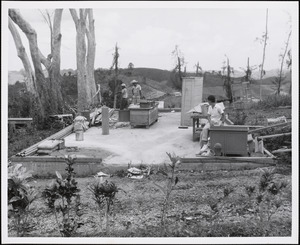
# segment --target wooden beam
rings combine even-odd
[[[275,158],[275,156],[266,149],[264,147],[264,152],[270,157]]]
[[[286,125],[291,124],[291,122],[286,122],[284,123],[276,124],[269,126],[264,127],[252,130],[251,130],[247,133],[253,133],[258,132],[262,130],[264,130],[270,128],[281,126],[285,126]]]
[[[287,133],[284,133],[280,134],[268,135],[256,137],[259,139],[264,139],[278,137],[283,136],[287,136],[291,135],[291,132]]]
[[[272,153],[276,154],[277,153],[283,153],[290,152],[293,150],[291,149],[280,149],[272,151]]]

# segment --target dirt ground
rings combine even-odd
[[[195,157],[195,155],[199,150],[199,143],[192,140],[192,128],[184,129],[179,129],[180,123],[180,112],[176,112],[172,113],[159,113],[158,121],[151,125],[149,129],[142,127],[131,128],[129,123],[118,123],[113,127],[110,128],[108,135],[103,135],[101,126],[94,126],[89,128],[84,134],[84,141],[76,141],[75,132],[65,138],[65,145],[67,148],[78,147],[78,151],[73,153],[77,155],[95,156],[103,158],[103,163],[112,164],[127,164],[131,162],[133,164],[153,164],[162,163],[169,160],[166,152],[173,153],[181,157]]]

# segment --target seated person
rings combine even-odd
[[[223,126],[225,121],[225,117],[224,112],[221,106],[217,104],[216,105],[216,101],[215,96],[211,95],[209,96],[208,97],[208,101],[209,105],[207,114],[208,116],[208,120],[204,127],[203,127],[202,131],[200,135],[200,147],[201,149],[198,155],[200,155],[208,149],[208,132],[211,126]]]

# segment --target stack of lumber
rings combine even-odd
[[[259,134],[259,132],[264,130],[276,127],[283,127],[288,125],[291,124],[291,121],[287,121],[289,122],[280,123],[264,127],[248,131],[249,134],[251,134],[255,133],[256,135]],[[291,132],[285,132],[287,133],[283,133],[270,135],[256,136],[255,139],[255,140],[259,140],[263,141],[265,139],[273,138],[278,137],[287,136],[291,135]],[[291,152],[291,149],[289,149],[285,148],[276,150],[271,153],[269,152],[268,152],[264,147],[263,150],[268,156],[273,157],[275,156],[272,154],[280,153]]]
[[[102,108],[99,108],[97,109],[93,112],[90,114],[91,122],[91,126],[97,124],[101,124],[102,122]],[[116,109],[110,108],[109,109],[109,119],[112,116],[115,110]]]
[[[73,129],[73,125],[74,124],[70,125],[58,132],[37,143],[33,145],[28,148],[25,149],[19,153],[16,154],[16,156],[28,156],[33,154],[37,152],[38,148],[39,145],[43,142],[45,142],[49,140],[55,140],[62,139],[71,134]]]

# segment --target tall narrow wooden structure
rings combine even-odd
[[[192,126],[192,121],[190,113],[186,113],[190,110],[202,102],[203,92],[203,77],[185,77],[183,78],[182,87],[182,93],[181,114],[181,123],[180,121],[181,126]]]

